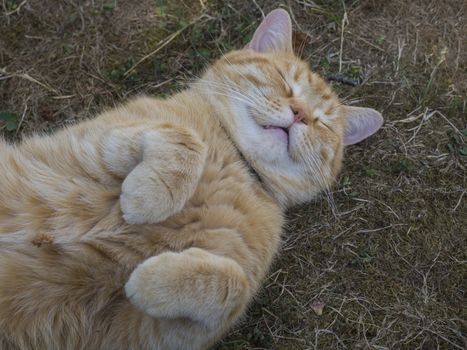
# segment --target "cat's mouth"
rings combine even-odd
[[[270,125],[265,125],[267,126],[263,126],[263,129],[274,137],[287,144],[289,143],[289,131],[290,125],[289,127],[285,127]]]

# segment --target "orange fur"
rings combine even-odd
[[[1,142],[0,176],[0,349],[204,349],[218,340],[241,315],[257,290],[279,248],[284,208],[310,199],[333,182],[341,167],[346,112],[327,85],[289,50],[260,52],[249,49],[232,52],[215,63],[191,88],[165,100],[142,97],[100,115],[94,119],[60,131],[50,136],[34,136],[15,146]],[[289,146],[275,144],[269,124],[287,127],[293,110],[300,113],[300,120],[289,128]],[[258,128],[257,134],[245,127],[242,102],[265,104],[252,109],[247,121]],[[255,170],[261,181],[251,174],[249,166]],[[281,132],[274,126],[273,135]]]

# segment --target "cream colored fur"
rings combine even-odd
[[[279,247],[284,211],[288,206],[306,201],[331,184],[340,170],[343,147],[351,124],[353,141],[368,136],[380,126],[380,116],[373,110],[349,109],[341,105],[328,86],[291,52],[291,21],[284,11],[278,10],[270,14],[257,31],[249,47],[229,54],[218,61],[190,88],[165,100],[141,97],[87,121],[48,136],[34,136],[17,145],[0,144],[0,349],[205,349],[219,339],[241,316],[257,291]],[[365,110],[364,121],[373,120],[363,131],[348,121]]]

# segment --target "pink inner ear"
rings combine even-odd
[[[256,30],[250,43],[245,46],[245,48],[252,49],[259,52],[264,52],[277,50],[280,51],[292,51],[292,26],[289,14],[284,9],[276,9],[269,13]]]
[[[345,106],[346,120],[346,125],[344,137],[344,145],[351,145],[359,142],[375,133],[383,124],[383,119],[380,113],[375,110],[370,108],[354,107]]]

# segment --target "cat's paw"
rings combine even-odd
[[[170,318],[187,317],[196,322],[200,322],[209,329],[217,329],[231,324],[245,309],[250,297],[249,285],[243,269],[233,260],[215,255],[198,248],[191,248],[180,253],[167,252],[148,259],[136,268],[131,275],[125,287],[126,294],[133,304],[148,314],[156,318]]]
[[[120,196],[120,205],[124,220],[129,224],[151,224],[163,221],[167,218],[175,211],[179,209],[173,201],[173,195],[170,193],[171,189],[164,185],[163,181],[153,181],[156,174],[143,163],[141,164],[135,167],[131,173],[127,176],[122,185],[122,190]]]
[[[129,224],[152,224],[163,221],[183,208],[185,204],[193,194],[203,171],[206,154],[206,147],[199,139],[188,131],[167,129],[159,133],[159,138],[154,137],[154,135],[147,133],[144,140],[144,160],[134,168],[123,181],[120,199],[120,204],[124,220]]]

